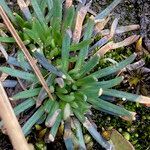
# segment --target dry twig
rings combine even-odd
[[[1,105],[0,112],[0,117],[2,118],[4,125],[11,140],[13,145],[14,149],[19,150],[29,150],[28,144],[27,143],[20,126],[14,113],[8,98],[4,89],[0,81],[0,107]]]

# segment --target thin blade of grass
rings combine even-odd
[[[86,57],[88,53],[89,44],[88,46],[87,44],[87,46],[80,50],[79,55],[78,61],[77,62],[75,66],[75,70],[76,68],[77,70],[81,68],[82,64],[83,64]],[[92,18],[90,19],[89,20],[87,24],[84,36],[84,39],[82,40],[86,40],[91,38],[93,30],[94,24],[94,22]]]
[[[67,78],[66,77],[64,74],[51,64],[50,64],[44,56],[37,52],[35,52],[35,56],[41,65],[46,69],[56,75],[63,78]]]
[[[24,135],[27,135],[32,128],[36,123],[42,116],[44,113],[44,107],[40,107],[27,121],[23,126],[22,128]]]
[[[110,96],[112,96],[120,98],[134,102],[137,102],[143,104],[150,105],[150,98],[145,96],[139,95],[134,94],[125,92],[112,89],[106,89],[108,90],[104,90],[103,93],[104,94]]]
[[[30,73],[18,70],[7,67],[0,67],[0,71],[1,71],[15,77],[19,77],[19,78],[34,82],[38,80],[37,79],[35,75]]]
[[[80,148],[78,149],[85,149],[86,150],[86,148],[83,136],[81,125],[79,121],[75,118],[74,117],[73,121],[75,125],[76,129],[76,133],[78,140]]]
[[[37,99],[36,103],[36,107],[38,107],[42,104],[43,100],[47,97],[47,94],[44,88],[42,88],[39,93]],[[55,78],[55,75],[49,75],[49,76],[46,80],[47,85],[50,86],[51,86]]]
[[[16,100],[30,98],[38,95],[41,89],[42,88],[34,88],[36,89],[31,89],[20,92],[16,94],[12,97],[11,96],[11,100]]]
[[[72,35],[71,30],[67,30],[65,35],[64,36],[63,42],[62,45],[61,56],[62,60],[61,58],[62,62],[62,71],[63,69],[66,73],[68,71],[69,59],[69,53],[70,49],[71,37],[72,36],[71,33]]]
[[[45,22],[46,22],[43,14],[39,4],[38,4],[37,0],[31,0],[31,3],[34,10],[38,19],[43,26],[45,27],[46,26]]]
[[[50,131],[49,136],[50,141],[52,141],[53,142],[55,138],[57,132],[62,119],[62,115],[60,112],[55,121],[55,122]]]
[[[67,150],[74,150],[73,142],[72,138],[71,134],[72,135],[71,127],[71,123],[70,118],[69,119],[65,121],[64,130],[64,136],[63,137],[65,144]]]
[[[62,14],[62,4],[61,0],[53,0],[53,6],[52,10],[53,16],[52,15],[51,25],[54,33],[59,33],[61,29]]]

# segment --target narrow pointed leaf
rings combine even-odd
[[[101,69],[98,71],[97,71],[90,75],[91,76],[93,76],[97,78],[101,78],[112,74],[115,73],[120,70],[127,66],[128,64],[132,63],[134,59],[135,59],[137,55],[135,53],[133,54],[127,58],[116,65],[110,66],[103,69]]]
[[[19,77],[19,78],[34,82],[38,81],[37,77],[33,74],[26,72],[25,72],[18,70],[7,67],[0,67],[0,71],[1,71],[15,77]]]
[[[24,99],[36,96],[38,95],[41,89],[42,88],[34,88],[36,89],[31,89],[23,91],[18,93],[12,97],[12,100]]]
[[[108,7],[98,14],[95,18],[96,21],[101,21],[102,20],[110,14],[111,12],[122,0],[114,0]]]
[[[82,150],[83,149],[87,150],[86,149],[86,148],[84,140],[81,126],[80,122],[76,119],[74,117],[74,121],[73,119],[76,129],[76,134],[79,144],[80,147],[78,148]]]
[[[71,29],[74,17],[75,11],[74,6],[72,6],[66,9],[64,20],[63,23],[63,30],[65,31],[67,29]]]
[[[9,43],[14,43],[15,42],[14,38],[10,37],[0,37],[0,42]]]
[[[22,112],[23,112],[31,107],[35,105],[35,100],[33,99],[28,99],[26,100],[15,107],[14,106],[14,111],[16,116],[20,114]]]
[[[63,77],[61,78],[65,78],[65,75],[55,67],[47,61],[47,60],[44,56],[37,52],[36,51],[35,56],[38,60],[39,62],[44,68],[58,76]]]
[[[124,108],[111,103],[103,100],[101,99],[97,99],[99,100],[95,100],[95,102],[93,102],[89,100],[89,102],[93,103],[93,106],[97,109],[99,108],[100,110],[108,113],[114,115],[124,118],[126,120],[131,120],[129,121],[135,120],[135,117],[136,113],[134,112],[129,111]]]
[[[82,65],[84,61],[86,56],[87,56],[88,52],[89,45],[87,45],[87,46],[80,50],[79,55],[79,57],[75,67],[75,69],[77,69],[81,68]],[[87,24],[84,36],[83,40],[86,40],[91,38],[93,30],[94,25],[94,21],[91,19],[90,19]]]
[[[84,48],[90,44],[91,44],[92,40],[93,39],[87,39],[89,40],[84,40],[78,43],[74,44],[73,43],[70,47],[70,51],[74,51],[79,50]]]
[[[103,81],[98,82],[85,85],[86,86],[82,87],[87,89],[88,88],[92,88],[96,87],[94,88],[98,87],[104,89],[112,88],[113,87],[118,85],[122,82],[124,78],[121,76],[122,77],[117,77],[113,79],[109,80]]]
[[[93,56],[88,62],[87,61],[85,65],[83,65],[83,66],[80,70],[79,74],[77,74],[77,77],[82,77],[91,71],[99,62],[100,56],[98,55]]]
[[[50,131],[49,137],[50,141],[54,141],[55,137],[57,132],[62,119],[62,115],[60,112],[59,115],[57,117],[55,122]]]
[[[145,96],[133,94],[125,92],[112,89],[106,89],[108,90],[105,90],[104,89],[103,94],[116,97],[121,98],[134,102],[136,102],[148,105],[150,104],[150,98]]]
[[[112,144],[111,144],[107,141],[104,139],[103,138],[98,132],[95,128],[90,122],[86,117],[86,119],[84,123],[83,121],[83,126],[89,131],[92,136],[100,145],[106,149],[110,150],[111,148],[112,150]]]
[[[42,116],[44,113],[44,107],[40,107],[27,121],[22,128],[24,134],[27,135],[32,128],[36,123]]]
[[[35,12],[37,17],[42,25],[45,26],[46,24],[45,23],[45,19],[43,15],[42,11],[37,1],[38,0],[31,0],[31,3],[33,8]]]
[[[71,42],[71,30],[67,30],[65,35],[64,36],[63,42],[62,45],[61,57],[62,59],[61,58],[62,62],[62,70],[67,71],[68,71],[69,59],[70,44]]]
[[[81,37],[82,28],[83,22],[87,13],[88,10],[91,4],[91,2],[88,3],[84,6],[85,5],[81,6],[81,7],[78,11],[76,15],[75,28],[74,27],[73,38],[73,43],[78,43]]]
[[[51,22],[53,24],[51,24],[53,31],[59,33],[60,32],[62,17],[62,4],[61,0],[53,0],[53,4],[52,13],[53,14]]]

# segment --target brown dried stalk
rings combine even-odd
[[[105,53],[111,50],[116,49],[118,48],[127,46],[135,42],[139,39],[139,35],[133,35],[129,37],[120,42],[116,43],[115,43],[112,41],[111,41],[99,49],[95,54],[99,54],[100,56],[104,56]]]
[[[78,43],[81,37],[82,28],[83,22],[87,13],[88,10],[91,4],[91,2],[90,2],[84,6],[83,5],[77,13],[76,18],[75,28],[73,34],[73,41],[74,43]]]
[[[43,87],[46,91],[51,99],[53,99],[53,98],[50,91],[48,86],[45,81],[39,69],[36,64],[35,60],[32,57],[22,41],[15,29],[9,19],[1,6],[0,7],[0,12],[1,16],[4,21],[4,22],[11,33],[16,41],[18,45],[23,52],[30,64],[38,78],[41,83]]]
[[[66,0],[65,5],[66,8],[68,8],[72,6],[72,0]]]
[[[135,25],[123,26],[117,27],[115,34],[120,34],[131,31],[136,30],[137,30],[141,27],[137,24],[133,24]],[[110,30],[109,29],[101,30],[97,28],[97,31],[96,29],[95,34],[102,34],[100,35],[105,36],[110,34]]]
[[[1,105],[0,112],[0,116],[2,119],[5,127],[10,138],[12,142],[12,144],[14,148],[14,149],[19,150],[29,150],[29,148],[26,140],[24,136],[20,126],[14,113],[8,98],[4,89],[0,81],[0,107]]]

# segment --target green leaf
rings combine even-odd
[[[120,84],[123,80],[124,79],[121,75],[121,77],[117,77],[113,79],[105,81],[98,82],[98,87],[99,85],[102,89],[111,88],[115,86]]]
[[[71,37],[70,32],[72,31],[67,30],[65,35],[64,36],[63,42],[62,45],[62,49],[61,54],[62,60],[61,58],[62,62],[62,70],[66,71],[67,73],[69,63],[68,59],[69,61],[69,53],[70,49]]]
[[[33,99],[28,99],[26,100],[15,107],[14,106],[14,111],[16,116],[23,112],[29,108],[35,105],[35,100]]]
[[[21,78],[22,79],[23,79],[34,82],[38,81],[37,77],[33,74],[31,73],[26,72],[14,69],[7,67],[0,67],[0,71],[1,71],[12,76]]]
[[[112,144],[111,144],[102,137],[92,123],[86,118],[86,119],[83,123],[83,125],[89,132],[96,141],[103,147],[107,150],[112,150],[113,148],[112,149]]]
[[[39,20],[35,19],[33,19],[33,24],[32,31],[40,38],[43,43],[45,43],[47,37],[45,36],[45,32],[46,26],[45,28],[40,24]],[[42,34],[41,35],[41,33],[42,33]]]
[[[94,40],[90,39],[86,39],[88,40],[84,40],[79,43],[72,44],[70,48],[70,51],[74,51],[79,50],[84,48],[90,44],[92,44],[90,43]]]
[[[17,58],[18,62],[22,68],[23,69],[26,71],[31,70],[31,68],[29,64],[25,59],[25,57],[22,51],[18,51],[18,53]]]
[[[55,137],[57,132],[62,119],[62,113],[58,113],[60,114],[58,115],[56,120],[54,124],[51,128],[49,136],[49,139],[52,141],[54,141]]]
[[[75,82],[75,85],[79,86],[83,86],[88,85],[94,83],[96,83],[97,79],[93,77],[89,76],[87,77],[86,77],[79,79]]]
[[[35,32],[32,30],[25,28],[23,28],[24,32],[36,43],[40,46],[42,45],[42,42],[39,36],[38,36],[37,32]]]
[[[44,107],[41,106],[27,121],[22,128],[24,134],[27,135],[30,131],[31,129],[42,116],[44,113]]]
[[[15,13],[16,20],[18,25],[23,28],[25,23],[25,21],[19,14]]]
[[[66,29],[71,29],[74,18],[75,12],[74,6],[70,6],[72,7],[67,8],[65,14],[65,16],[63,22],[63,31],[66,31]]]
[[[80,76],[80,78],[84,76],[92,70],[99,62],[100,56],[98,55],[93,56],[90,60],[87,60],[89,61],[84,64],[86,65],[83,65],[83,66],[80,70],[79,74],[77,74],[77,78],[79,78]]]
[[[85,85],[83,88],[91,88],[98,87],[104,89],[112,88],[113,87],[120,84],[123,80],[125,78],[121,77],[117,77],[115,78],[110,80],[102,81],[98,82]]]
[[[74,93],[70,93],[69,95],[65,95],[58,93],[57,92],[57,96],[62,100],[66,102],[70,102],[74,101],[75,97],[74,98]]]
[[[89,45],[87,45],[87,46],[80,50],[79,55],[79,57],[75,67],[75,71],[76,70],[80,69],[83,63],[84,63],[85,57],[86,57],[88,53]],[[91,38],[93,32],[94,22],[92,19],[89,19],[89,20],[86,27],[83,40],[87,40]]]
[[[52,103],[51,107],[49,111],[49,113],[46,119],[45,124],[47,127],[49,125],[49,121],[53,115],[55,111],[59,109],[59,105],[57,101],[53,101],[50,103]]]
[[[43,14],[43,16],[46,12],[47,4],[46,0],[43,1],[43,0],[39,3],[38,2],[40,9],[41,7],[41,10]]]
[[[72,110],[75,115],[79,120],[80,122],[84,122],[85,121],[85,117],[83,113],[82,113],[77,109],[72,109]]]
[[[108,16],[111,12],[122,0],[114,0],[107,8],[98,14],[95,18],[95,20],[101,20]]]
[[[33,97],[38,95],[41,89],[42,88],[34,88],[36,89],[31,89],[20,92],[16,94],[12,97],[12,100],[24,99]]]
[[[45,21],[45,19],[42,11],[39,4],[38,4],[37,0],[31,0],[31,3],[34,10],[38,19],[43,26],[45,27],[46,26]]]
[[[53,105],[54,101],[50,99],[48,99],[44,104],[44,109],[46,113],[49,113]]]
[[[110,114],[116,115],[122,117],[126,117],[130,119],[128,120],[133,120],[134,118],[133,114],[131,114],[133,113],[127,110],[122,107],[116,105],[108,102],[101,99],[89,100],[88,98],[88,102],[92,104],[95,109],[100,109],[102,111],[106,112]]]
[[[53,8],[52,12],[53,16],[52,17],[51,24],[54,34],[55,32],[59,33],[61,28],[62,13],[62,1],[60,0],[53,0],[53,6],[52,10]]]
[[[129,64],[133,62],[137,55],[135,53],[133,54],[127,58],[116,65],[110,66],[103,69],[101,69],[91,74],[90,76],[93,76],[97,78],[101,78],[112,74],[115,73],[120,70],[127,66]]]
[[[0,4],[3,8],[4,10],[7,14],[11,20],[15,25],[17,25],[16,20],[12,12],[8,6],[7,5],[6,1],[4,0],[0,0]]]
[[[42,66],[49,71],[60,77],[65,78],[67,77],[64,75],[64,74],[51,64],[50,64],[44,56],[37,52],[34,53],[34,54],[37,59]]]
[[[119,98],[120,98],[134,102],[136,102],[140,101],[140,97],[142,97],[138,95],[125,92],[112,89],[106,89],[108,90],[104,90],[103,93],[104,94],[109,96],[113,96]]]
[[[15,41],[16,40],[12,37],[0,37],[0,42],[9,43],[14,43]]]
[[[35,105],[35,100],[33,99],[30,99],[26,100],[20,104],[15,107],[14,108],[14,112],[17,117],[20,113],[21,113],[28,109],[34,105]],[[0,121],[0,129],[2,127],[3,123],[4,122]]]
[[[53,0],[46,0],[49,11],[50,13],[52,11],[53,5]]]

